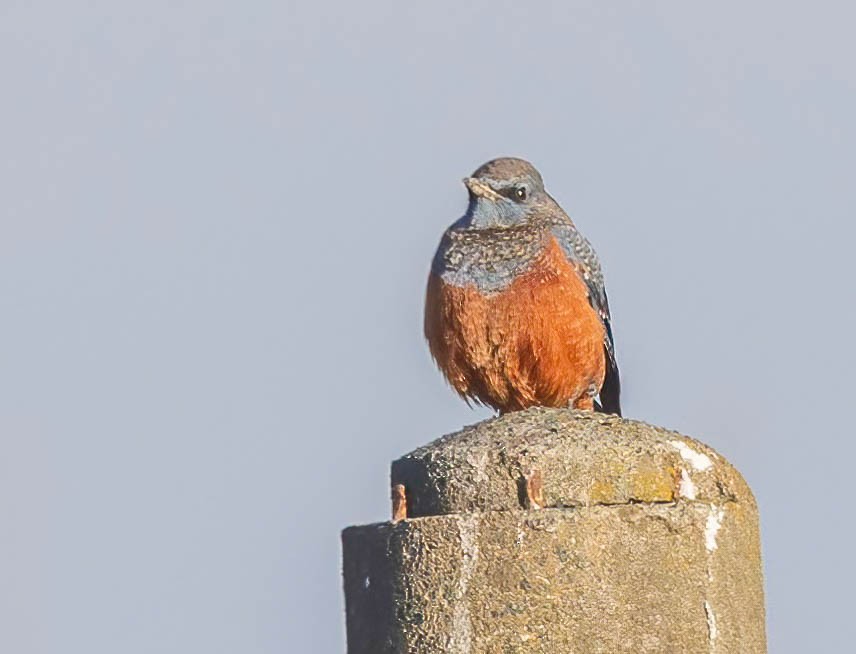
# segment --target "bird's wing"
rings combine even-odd
[[[606,293],[603,275],[598,257],[593,247],[571,223],[552,226],[552,232],[563,251],[586,285],[590,304],[597,313],[604,327],[604,346],[606,357],[606,372],[603,385],[600,391],[600,403],[604,412],[621,415],[620,402],[620,377],[615,352],[608,298]]]

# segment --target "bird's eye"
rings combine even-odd
[[[528,197],[528,189],[524,186],[519,186],[521,187],[516,187],[514,192],[517,199],[521,201],[525,201]]]

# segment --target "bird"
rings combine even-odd
[[[424,331],[431,355],[453,389],[468,402],[489,406],[502,414],[535,406],[562,407],[621,415],[620,382],[609,306],[602,269],[596,251],[564,210],[545,190],[542,176],[532,164],[521,158],[503,157],[488,161],[463,180],[468,192],[467,212],[445,230],[431,265],[425,300]]]

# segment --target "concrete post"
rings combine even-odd
[[[638,422],[592,413],[538,408],[489,420],[442,438],[395,461],[392,467],[393,496],[400,521],[347,528],[343,536],[348,654],[467,654],[640,652],[758,654],[766,652],[764,608],[757,509],[752,493],[738,472],[711,448],[679,434]]]

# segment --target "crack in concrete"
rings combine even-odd
[[[718,636],[718,632],[715,614],[709,601],[705,600],[704,605],[708,626],[708,632],[710,652],[715,652],[715,643]]]

